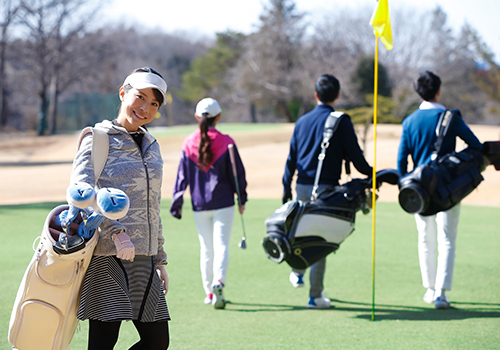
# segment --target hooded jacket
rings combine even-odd
[[[130,202],[130,206],[126,216],[118,220],[105,219],[100,226],[98,243],[93,255],[109,256],[118,254],[111,236],[124,230],[134,244],[136,255],[154,256],[154,265],[166,265],[167,257],[163,247],[164,241],[160,213],[161,188],[163,169],[163,163],[158,142],[146,129],[140,128],[144,135],[142,142],[142,151],[126,129],[110,121],[106,120],[101,123],[96,124],[95,128],[105,130],[109,137],[109,154],[102,173],[97,182],[97,188],[111,187],[120,189],[128,195]],[[83,139],[74,161],[71,177],[71,182],[85,182],[95,186],[95,175],[91,162],[92,134],[88,134]]]
[[[214,210],[234,206],[234,194],[236,190],[236,186],[229,156],[228,145],[232,144],[234,148],[238,184],[241,196],[240,201],[243,206],[247,200],[245,170],[233,139],[229,136],[221,133],[211,126],[208,131],[208,135],[211,141],[211,147],[213,154],[212,162],[206,169],[201,169],[198,165],[198,147],[200,140],[200,129],[196,130],[185,138],[182,148],[181,157],[174,186],[172,203],[170,211],[173,216],[180,219],[184,193],[189,185],[190,188],[192,207],[194,211]]]

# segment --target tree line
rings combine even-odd
[[[170,103],[160,109],[161,117],[151,123],[155,125],[174,125],[194,122],[193,114],[196,101],[208,95],[219,100],[223,108],[226,120],[234,122],[293,122],[301,115],[314,107],[314,81],[320,74],[329,73],[338,77],[341,83],[341,95],[336,108],[350,112],[353,122],[368,125],[372,117],[374,56],[375,38],[369,23],[373,8],[345,9],[339,8],[319,19],[297,9],[294,0],[267,0],[255,30],[249,34],[229,31],[218,33],[213,37],[184,32],[169,33],[148,29],[140,30],[123,24],[110,26],[100,22],[99,12],[105,0],[0,0],[0,129],[5,130],[37,130],[40,135],[78,129],[106,118],[114,118],[118,111],[117,92],[127,74],[135,67],[151,66],[162,73],[168,85]],[[394,47],[390,52],[380,45],[379,60],[379,117],[381,122],[399,122],[418,106],[419,99],[412,87],[413,80],[421,70],[432,70],[443,79],[442,101],[446,106],[460,109],[466,122],[500,125],[500,67],[495,63],[493,55],[472,26],[464,24],[457,33],[452,30],[444,11],[437,6],[434,10],[396,9],[391,12]]]

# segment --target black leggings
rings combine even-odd
[[[169,330],[167,321],[153,322],[146,323],[137,321],[132,321],[140,336],[140,341],[133,345],[129,350],[166,350],[169,346]],[[113,350],[118,338],[121,321],[113,322],[105,322],[94,320],[89,320],[89,335],[88,350]]]

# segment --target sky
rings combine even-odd
[[[259,23],[259,16],[263,11],[263,5],[268,3],[268,0],[249,0],[245,1],[229,0],[112,0],[103,12],[104,19],[112,21],[124,21],[128,23],[136,22],[141,27],[160,28],[169,33],[180,31],[209,35],[229,29],[242,32],[247,34],[255,30],[255,25]],[[420,10],[430,10],[439,5],[448,16],[448,24],[456,31],[466,22],[476,29],[483,40],[494,53],[496,62],[500,62],[500,0],[389,0],[390,9],[410,7]],[[322,19],[326,11],[333,11],[336,6],[355,9],[366,6],[375,8],[376,0],[295,0],[297,10],[310,13],[309,20],[317,16]],[[393,32],[394,38],[398,34]]]

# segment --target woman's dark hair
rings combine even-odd
[[[209,166],[212,161],[213,157],[213,153],[211,149],[211,144],[210,139],[208,135],[208,131],[209,127],[215,124],[216,117],[208,118],[208,113],[204,113],[200,118],[199,124],[200,132],[200,140],[198,148],[198,164],[201,168],[205,168]]]
[[[152,68],[148,67],[141,67],[143,68],[138,68],[133,70],[129,75],[140,72],[152,73],[157,75],[163,79],[162,75]],[[160,106],[163,105],[164,99],[162,93],[156,89],[153,89],[153,92],[156,99],[159,103]],[[127,84],[124,88],[127,93],[132,87],[128,84]]]
[[[328,74],[324,74],[317,79],[315,83],[315,90],[318,96],[318,98],[321,102],[326,103],[333,102],[337,97],[340,90],[340,84],[338,80],[333,76]]]
[[[433,73],[429,71],[424,71],[426,72],[422,72],[414,83],[414,88],[417,93],[426,101],[433,100],[440,89],[441,81],[439,77]]]

